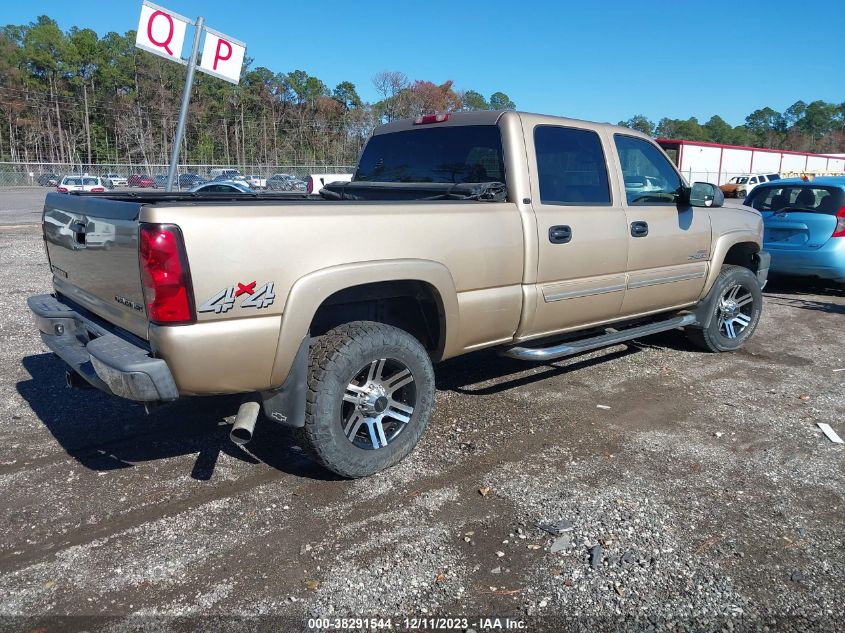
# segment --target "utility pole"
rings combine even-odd
[[[176,131],[172,146],[171,157],[165,190],[169,192],[173,190],[173,186],[177,171],[180,149],[182,142],[194,77],[200,41],[204,24],[204,17],[201,16],[197,18],[192,49],[188,62],[187,73]]]

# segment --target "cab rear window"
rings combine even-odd
[[[499,128],[494,125],[479,126],[457,126],[433,127],[376,135],[369,140],[363,152],[353,181],[425,183],[470,183],[505,182],[503,154]]]
[[[791,186],[773,187],[758,187],[751,192],[746,199],[745,204],[761,211],[797,211],[835,215],[845,204],[845,192],[841,189],[834,187],[828,187],[797,184]]]

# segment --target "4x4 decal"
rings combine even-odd
[[[254,308],[259,309],[271,307],[275,299],[274,282],[268,282],[256,289],[257,282],[253,281],[246,284],[238,283],[221,290],[197,308],[199,313],[212,312],[219,314],[224,313],[234,308],[239,297],[246,295],[245,299],[240,302],[239,308]]]

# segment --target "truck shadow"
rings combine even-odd
[[[107,471],[132,467],[139,463],[197,454],[190,476],[198,481],[212,478],[221,453],[245,462],[255,464],[262,462],[275,469],[298,477],[327,480],[337,478],[306,457],[297,445],[292,432],[266,419],[258,420],[255,439],[249,444],[249,454],[229,440],[230,425],[240,403],[239,397],[189,398],[154,409],[147,415],[142,405],[102,393],[95,389],[69,389],[65,386],[64,365],[51,354],[40,354],[23,358],[23,365],[32,378],[18,382],[16,388],[36,415],[68,454],[90,470]]]
[[[845,304],[824,300],[825,297],[845,298],[845,286],[838,286],[832,282],[803,278],[778,276],[769,281],[765,289],[767,300],[783,305],[797,308],[834,314],[845,314]]]
[[[503,357],[492,351],[485,350],[447,360],[437,366],[435,374],[437,390],[452,391],[466,395],[484,396],[498,393],[544,380],[565,373],[578,371],[592,366],[624,357],[639,351],[637,346],[628,341],[623,347],[617,346],[603,350],[589,352],[590,357],[585,358],[581,355],[567,357],[557,361],[541,362],[529,362]],[[489,381],[494,384],[481,384]]]

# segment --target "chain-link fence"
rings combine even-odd
[[[97,176],[115,174],[125,179],[137,175],[166,177],[169,166],[165,164],[154,164],[144,165],[125,163],[93,164],[0,162],[0,187],[55,186],[64,176],[86,174]],[[353,173],[356,165],[344,164],[336,165],[314,164],[244,165],[228,164],[180,164],[177,174],[196,174],[205,179],[211,179],[227,170],[235,170],[245,176],[255,176],[265,179],[277,174],[288,174],[297,178],[303,178],[310,174],[330,174]],[[729,182],[733,178],[748,174],[739,172],[696,170],[687,169],[682,172],[690,183],[700,181],[721,185]],[[779,177],[801,177],[805,172],[782,172]],[[843,175],[843,172],[807,172],[816,176],[827,175]]]
[[[771,176],[774,175],[780,178],[792,178],[808,176],[818,177],[823,176],[840,176],[845,175],[845,172],[839,171],[807,170],[795,171],[795,170],[776,172],[755,172],[752,174],[745,172],[716,171],[687,169],[682,172],[689,183],[698,182],[707,182],[719,185],[731,183],[733,178],[752,177],[759,175]]]
[[[85,174],[96,176],[116,175],[124,179],[134,175],[143,175],[153,177],[166,177],[169,168],[168,164],[155,164],[143,165],[124,163],[98,164],[93,165],[58,163],[34,163],[0,162],[0,187],[55,186],[64,176]],[[255,176],[265,179],[277,174],[287,174],[299,178],[303,178],[310,174],[327,174],[354,173],[355,165],[294,164],[266,165],[180,164],[176,174],[196,174],[206,179],[210,179],[228,170],[235,170],[245,176]]]

